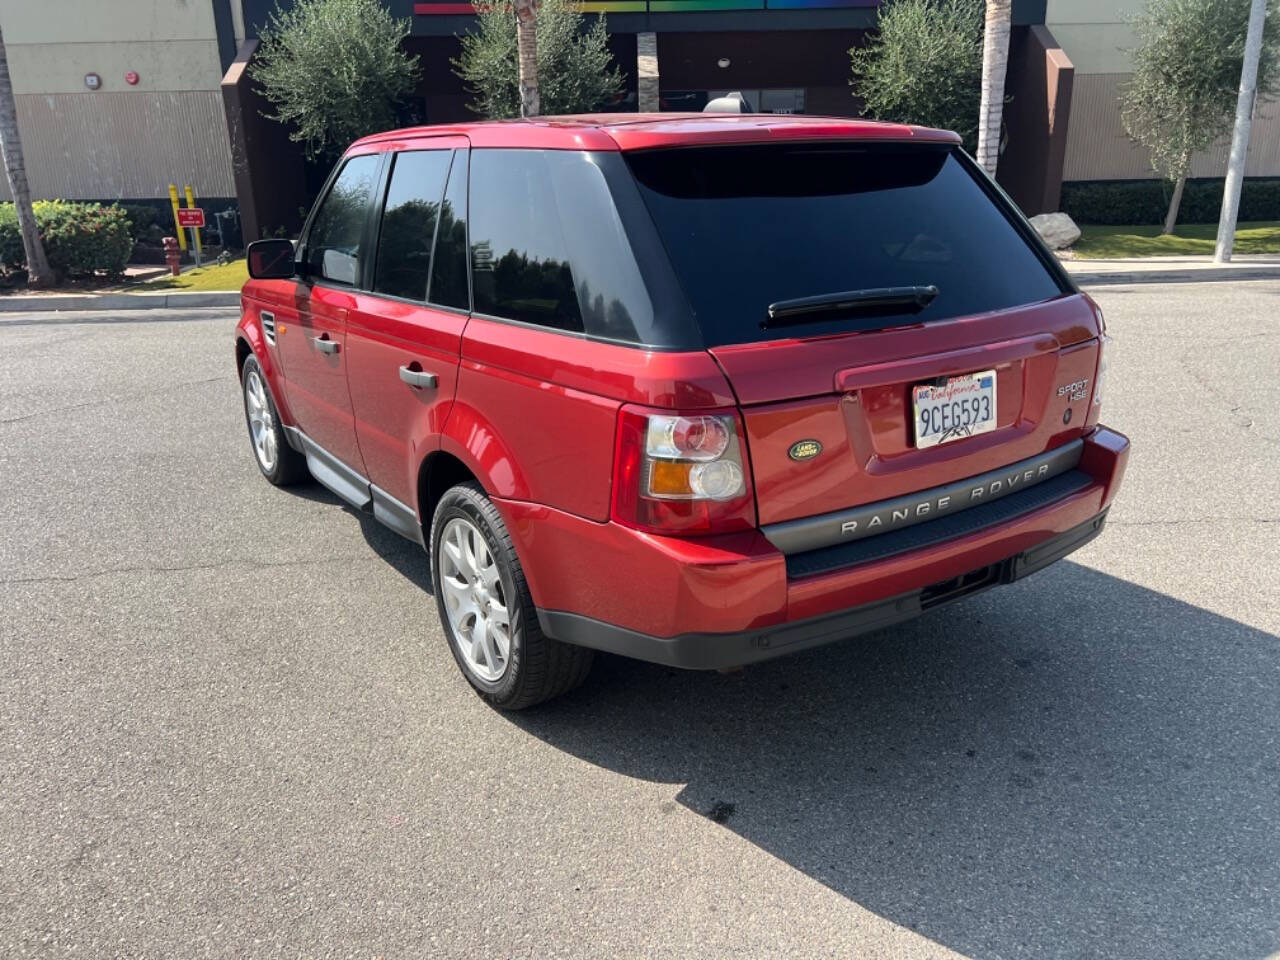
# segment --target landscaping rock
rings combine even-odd
[[[1067,214],[1059,212],[1055,213],[1037,215],[1031,218],[1030,222],[1051,250],[1060,250],[1069,247],[1081,237],[1081,230]]]

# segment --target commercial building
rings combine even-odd
[[[54,3],[33,3],[28,0],[0,0],[0,14],[31,190],[36,197],[76,199],[137,199],[166,197],[169,183],[191,184],[201,197],[235,198],[236,193],[231,154],[219,84],[237,44],[230,20],[232,5],[201,0],[64,0]],[[0,189],[8,199],[7,186],[0,176]],[[228,24],[219,26],[220,8]]]
[[[0,0],[0,9],[33,191],[40,196],[94,199],[164,198],[169,183],[191,183],[201,197],[239,198],[246,236],[296,225],[318,179],[284,131],[271,120],[246,71],[276,0],[65,0],[55,6]],[[615,109],[698,110],[711,96],[740,90],[757,111],[855,115],[859,105],[851,85],[848,51],[873,30],[881,0],[584,0],[584,11],[607,13],[612,53],[626,77],[626,96]],[[1142,0],[1014,0],[1005,143],[998,177],[1027,213],[1056,209],[1063,181],[1151,178],[1146,154],[1123,135],[1118,93],[1131,71],[1129,19]],[[404,113],[405,122],[448,122],[469,118],[466,90],[449,63],[460,51],[458,36],[475,24],[472,6],[464,0],[381,0],[391,12],[412,22],[406,47],[421,58],[421,84]],[[1246,172],[1251,176],[1280,176],[1280,105],[1260,103]],[[1220,176],[1225,168],[1225,142],[1195,158],[1195,176]]]
[[[1128,138],[1121,123],[1119,100],[1122,86],[1132,75],[1132,62],[1129,52],[1137,42],[1129,22],[1142,8],[1142,0],[1047,0],[1045,23],[1072,61],[1075,73],[1063,179],[1074,181],[1145,179],[1153,176],[1147,152]],[[1246,168],[1248,177],[1280,177],[1280,101],[1258,100],[1255,113]],[[1191,177],[1224,177],[1230,146],[1230,136],[1193,158]]]

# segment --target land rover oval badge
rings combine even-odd
[[[806,439],[794,443],[790,448],[788,454],[790,458],[796,461],[805,461],[813,459],[820,454],[823,448],[819,441],[812,439]]]

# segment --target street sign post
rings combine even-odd
[[[191,248],[194,254],[195,264],[198,268],[201,264],[201,248],[198,231],[205,226],[205,213],[203,208],[188,207],[176,209],[176,216],[179,227],[191,230]]]
[[[180,208],[178,189],[176,185],[170,183],[169,188],[170,199],[174,217],[175,226],[175,230],[181,251],[185,252],[187,248],[187,239],[184,229],[178,220],[178,212]]]
[[[199,230],[195,229],[193,233],[194,246],[196,253],[196,262],[198,266],[203,255],[202,240]],[[189,184],[185,186],[186,208],[196,208],[195,198],[192,187]]]

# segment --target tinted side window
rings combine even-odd
[[[380,226],[374,286],[376,292],[417,300],[425,299],[438,212],[451,156],[450,150],[400,152],[395,158]]]
[[[355,285],[361,280],[362,246],[368,210],[374,193],[382,159],[380,155],[362,155],[348,160],[315,215],[308,235],[306,255],[309,274],[342,284]]]
[[[475,150],[471,163],[473,187],[470,198],[471,250],[473,289],[476,311],[490,315],[578,333],[584,329],[545,155],[535,150]]]
[[[441,210],[428,299],[431,303],[465,310],[470,309],[467,270],[467,184],[468,150],[455,151]]]

